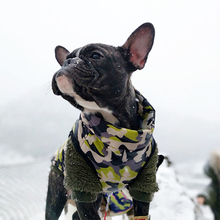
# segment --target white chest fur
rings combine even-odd
[[[107,108],[100,108],[95,101],[87,101],[82,98],[77,94],[74,92],[72,83],[70,81],[65,75],[63,75],[56,78],[57,85],[59,89],[62,93],[70,96],[74,98],[78,104],[82,106],[84,108],[84,112],[87,113],[98,113],[102,114],[103,118],[107,121],[113,124],[114,124],[118,123],[118,119],[113,115],[111,110]]]

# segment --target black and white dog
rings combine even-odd
[[[58,219],[67,200],[67,190],[71,192],[77,208],[77,212],[73,214],[72,219],[91,220],[96,220],[100,219],[98,211],[103,192],[110,193],[127,188],[133,199],[134,219],[149,219],[149,205],[153,195],[158,189],[156,181],[156,172],[158,164],[161,163],[162,157],[158,156],[157,146],[152,134],[154,128],[155,110],[145,98],[133,87],[130,79],[132,74],[135,70],[144,68],[149,53],[153,45],[155,32],[152,23],[144,23],[132,33],[123,46],[117,47],[101,44],[90,44],[70,52],[62,46],[57,46],[55,50],[56,58],[62,68],[53,75],[52,86],[54,94],[60,95],[75,107],[81,110],[80,118],[75,124],[66,142],[57,152],[52,161],[52,168],[49,175],[49,180],[46,209],[46,219]]]

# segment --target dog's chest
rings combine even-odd
[[[151,145],[152,139],[152,131],[147,129],[139,131],[116,127],[109,123],[94,115],[87,115],[81,114],[81,117],[76,124],[75,128],[77,129],[77,137],[81,151],[86,155],[86,159],[94,168],[101,182],[104,192],[113,191],[124,188],[128,184],[137,176],[141,169],[147,162],[153,150]]]

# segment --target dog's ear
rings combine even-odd
[[[70,53],[67,49],[61,46],[57,46],[55,49],[55,55],[56,59],[61,66],[62,66],[64,61],[66,60],[66,56]]]
[[[126,52],[127,52],[129,61],[133,63],[133,64],[137,69],[141,69],[144,67],[147,60],[148,55],[153,45],[155,32],[153,25],[150,23],[144,23],[133,32],[122,47]]]

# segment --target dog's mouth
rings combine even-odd
[[[73,85],[70,79],[66,77],[67,76],[63,74],[63,75],[56,77],[56,83],[59,90],[62,94],[64,94],[72,96],[74,92],[73,89]]]

